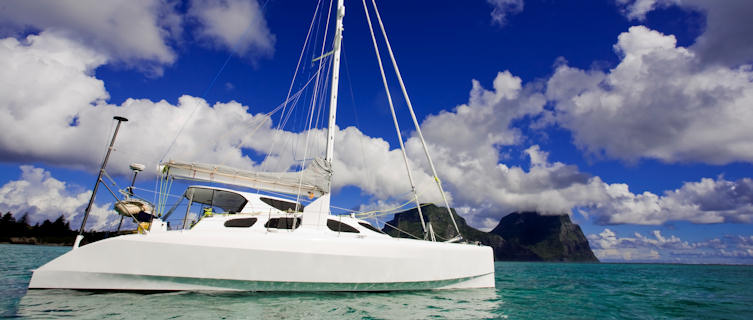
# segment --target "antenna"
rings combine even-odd
[[[146,166],[142,164],[135,163],[131,163],[129,167],[133,172],[133,176],[131,185],[132,186],[128,187],[128,192],[129,196],[133,196],[134,195],[133,190],[135,183],[136,178],[139,172],[144,170]]]
[[[131,185],[127,188],[127,196],[129,197],[134,196],[133,190],[135,183],[136,178],[139,172],[144,170],[145,169],[145,165],[136,163],[131,163],[129,167],[133,172],[133,176]],[[117,233],[121,230],[123,220],[125,216],[121,214],[121,218],[117,228],[116,233]]]

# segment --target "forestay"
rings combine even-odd
[[[190,163],[175,161],[171,161],[161,164],[160,169],[165,175],[180,179],[226,184],[256,189],[260,190],[290,194],[299,194],[319,197],[329,192],[332,172],[330,164],[322,159],[316,158],[309,163],[305,170],[298,172],[261,172],[242,170],[226,166],[200,163]]]

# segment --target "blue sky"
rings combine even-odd
[[[753,45],[749,41],[753,28],[747,21],[753,7],[748,1],[611,0],[595,1],[506,0],[383,2],[379,8],[412,100],[454,205],[474,227],[492,229],[502,215],[518,210],[537,210],[546,214],[569,213],[582,228],[596,254],[604,261],[650,261],[700,263],[753,263],[753,167],[753,71]],[[269,123],[262,117],[285,99],[316,3],[256,0],[198,1],[183,2],[63,1],[40,8],[36,1],[7,1],[0,9],[0,69],[2,123],[7,132],[0,139],[0,211],[27,212],[36,221],[63,215],[78,222],[110,134],[113,114],[128,116],[108,170],[121,185],[128,183],[128,162],[142,162],[153,168],[162,157],[225,164],[243,168],[284,169],[296,164],[302,153],[300,143],[305,137],[305,103],[294,111],[282,132],[275,131],[281,115],[275,114]],[[405,201],[407,184],[396,138],[360,1],[347,1],[335,169],[334,205],[350,208],[386,208]],[[432,182],[395,81],[391,82],[401,127],[420,189],[428,189]],[[112,225],[111,198],[101,193],[90,228],[107,228]],[[154,189],[154,176],[146,173],[138,184],[141,189]],[[438,201],[437,194],[430,190],[420,194],[427,201]],[[312,66],[307,63],[298,77],[310,77]],[[261,165],[268,151],[273,158]]]

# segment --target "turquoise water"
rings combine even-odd
[[[560,319],[753,319],[753,266],[666,265],[656,264],[585,264],[496,262],[496,289],[377,293],[220,293],[190,292],[142,294],[136,293],[99,293],[65,290],[25,290],[33,269],[67,251],[67,247],[0,245],[0,317],[108,319],[191,319],[195,318],[306,319]]]

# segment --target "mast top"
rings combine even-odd
[[[327,136],[327,144],[325,160],[331,164],[333,160],[334,152],[334,144],[335,124],[338,92],[339,78],[340,58],[342,37],[343,25],[343,19],[345,12],[344,0],[338,0],[338,4],[336,14],[337,16],[333,47],[333,68],[330,95],[330,106],[328,127]]]

